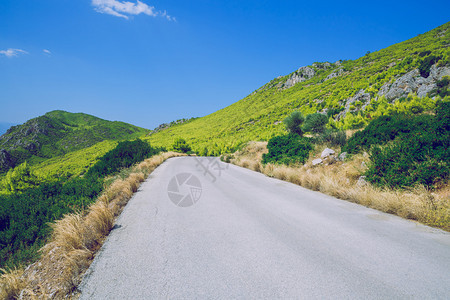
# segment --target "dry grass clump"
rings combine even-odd
[[[182,155],[177,153],[170,152],[158,155],[148,159],[130,169],[127,177],[122,179],[123,173],[112,179],[112,183],[108,186],[100,197],[85,211],[66,215],[63,219],[57,221],[50,225],[52,229],[52,234],[48,243],[41,249],[42,255],[41,259],[24,270],[15,270],[5,271],[0,280],[0,299],[58,299],[69,298],[81,281],[83,273],[87,270],[94,256],[111,230],[114,224],[115,217],[119,215],[123,208],[145,179],[154,169],[168,158]]]
[[[0,299],[15,299],[19,298],[22,290],[26,287],[26,283],[24,281],[22,277],[23,273],[23,269],[14,269],[10,270],[0,269],[1,272],[3,273],[0,278]]]
[[[366,169],[369,161],[367,153],[355,155],[349,161],[318,165],[313,167],[310,161],[318,156],[325,146],[318,146],[311,156],[309,162],[302,166],[292,166],[268,164],[262,166],[260,157],[268,150],[261,151],[261,156],[256,154],[254,144],[250,143],[247,147],[234,154],[235,158],[230,161],[234,164],[260,172],[268,176],[283,180],[345,200],[356,203],[405,218],[419,221],[425,224],[450,231],[450,188],[447,186],[434,193],[421,186],[403,190],[396,190],[385,188],[378,188],[366,182],[361,183],[357,181]]]

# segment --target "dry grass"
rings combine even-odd
[[[436,192],[431,192],[422,186],[417,186],[407,190],[380,189],[369,184],[358,185],[358,179],[365,171],[369,160],[367,154],[354,155],[350,161],[312,166],[311,160],[318,157],[325,146],[323,145],[317,147],[311,156],[309,162],[302,166],[290,166],[269,164],[261,165],[261,156],[268,150],[255,147],[256,143],[252,143],[235,154],[231,162],[237,165],[257,171],[271,177],[286,181],[345,200],[356,203],[405,218],[415,220],[428,225],[450,231],[450,189],[448,185]],[[260,150],[260,154],[254,153]]]
[[[10,270],[0,269],[1,272],[3,273],[0,278],[0,299],[15,299],[19,298],[21,291],[26,287],[26,283],[24,282],[22,277],[23,273],[23,269],[14,269]]]
[[[52,234],[48,243],[41,249],[42,259],[24,269],[5,271],[0,280],[0,299],[61,299],[71,298],[82,278],[83,273],[87,270],[96,252],[100,248],[113,226],[115,218],[119,215],[123,208],[145,179],[153,170],[168,158],[182,155],[172,152],[158,155],[148,159],[128,170],[127,177],[122,179],[124,172],[110,179],[111,183],[97,200],[86,211],[66,215],[64,218],[51,224]]]

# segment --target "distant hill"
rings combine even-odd
[[[154,133],[147,138],[154,145],[167,147],[178,137],[182,137],[197,151],[204,155],[215,155],[235,149],[238,145],[253,140],[267,140],[272,137],[286,132],[282,120],[294,110],[299,110],[306,114],[319,112],[327,115],[333,127],[344,129],[360,128],[379,116],[401,110],[403,106],[416,107],[418,111],[432,108],[438,98],[450,98],[449,82],[450,84],[450,23],[446,23],[438,28],[382,50],[368,54],[356,60],[341,60],[333,63],[327,62],[317,63],[301,68],[285,76],[279,76],[239,101],[210,115]]]
[[[21,125],[14,126],[7,130],[7,132],[0,137],[0,173],[5,171],[27,160],[31,164],[37,163],[50,158],[89,147],[99,142],[106,140],[116,140],[129,139],[147,134],[149,130],[122,122],[104,120],[97,117],[81,113],[73,113],[56,110],[48,113],[42,116],[32,119]]]

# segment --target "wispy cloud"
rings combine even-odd
[[[4,50],[0,50],[0,55],[4,55],[9,58],[15,57],[19,55],[20,54],[28,54],[28,52],[24,50],[18,49],[8,48],[10,49]]]
[[[47,49],[43,49],[43,52],[48,55],[51,55],[52,54],[51,51]]]
[[[155,10],[155,7],[146,4],[138,0],[134,4],[134,2],[114,0],[92,0],[92,4],[97,12],[111,15],[122,18],[129,19],[129,16],[144,14],[154,17],[160,16],[165,18],[170,21],[176,21],[176,19],[168,15],[166,11],[159,11]]]

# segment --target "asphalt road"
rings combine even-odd
[[[222,163],[216,159],[185,157],[170,159],[155,170],[131,200],[117,221],[116,225],[88,271],[80,287],[82,299],[324,299],[378,299],[383,298],[450,299],[450,234],[445,232],[331,197],[239,167]]]

